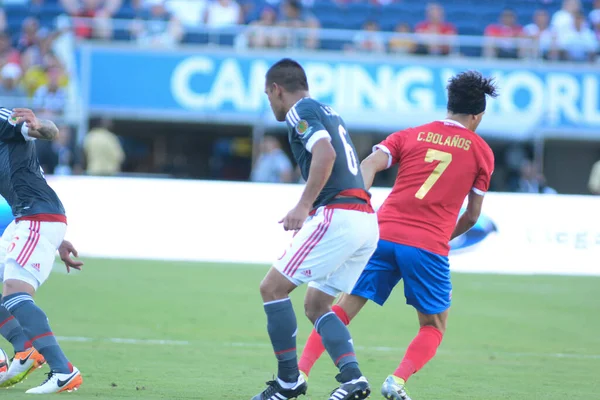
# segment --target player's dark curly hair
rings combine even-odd
[[[266,81],[267,85],[271,85],[273,82],[282,87],[289,92],[294,92],[302,90],[308,90],[308,85],[306,73],[299,63],[289,58],[284,58],[271,66],[266,75]]]
[[[466,71],[451,78],[447,87],[448,93],[448,103],[447,107],[448,111],[454,114],[464,114],[477,115],[484,111],[486,107],[486,95],[495,98],[497,95],[497,87],[494,78],[487,78],[477,71]]]

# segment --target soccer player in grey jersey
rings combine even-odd
[[[15,219],[6,229],[0,241],[0,278],[3,282],[2,299],[0,309],[0,332],[14,347],[15,355],[8,371],[0,383],[0,387],[9,387],[24,380],[27,375],[47,362],[51,369],[47,379],[39,386],[26,392],[36,394],[56,393],[76,390],[82,383],[81,373],[67,359],[59,346],[49,325],[47,316],[35,303],[33,297],[38,288],[50,275],[57,249],[68,268],[79,269],[82,263],[71,260],[69,253],[77,254],[69,242],[64,241],[67,223],[64,209],[57,195],[47,184],[38,161],[33,139],[53,140],[59,131],[51,121],[37,119],[30,109],[14,109],[0,108],[0,193],[11,207]]]
[[[298,286],[308,282],[305,300],[305,313],[321,336],[325,347],[340,372],[336,377],[340,385],[331,395],[330,400],[365,399],[370,393],[369,383],[360,371],[349,332],[343,323],[330,308],[338,293],[350,293],[376,246],[378,239],[377,219],[370,204],[370,195],[365,189],[359,166],[357,155],[343,120],[333,109],[310,98],[306,74],[298,63],[289,59],[283,59],[272,66],[267,73],[265,90],[277,121],[287,121],[290,145],[294,156],[299,165],[306,183],[303,193],[298,203],[281,221],[285,230],[296,232],[291,245],[274,264],[260,285],[260,289],[267,318],[267,328],[278,363],[277,379],[267,382],[267,388],[252,400],[282,400],[295,398],[307,392],[306,377],[299,373],[296,350],[297,320],[288,295]]]

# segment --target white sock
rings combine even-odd
[[[300,375],[297,381],[292,383],[286,382],[282,380],[279,378],[277,378],[277,381],[282,388],[287,389],[294,389],[298,384],[302,383],[303,379],[304,378]]]

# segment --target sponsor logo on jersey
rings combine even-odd
[[[296,131],[299,135],[303,135],[309,132],[310,130],[310,128],[307,121],[305,120],[301,120],[297,123],[296,127]]]
[[[479,244],[491,234],[498,231],[497,227],[491,219],[485,215],[481,215],[474,227],[464,234],[456,238],[450,242],[451,252],[460,251],[472,250],[475,246]],[[464,209],[460,213],[461,216],[464,211]]]

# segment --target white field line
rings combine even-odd
[[[194,343],[189,341],[167,340],[144,339],[106,338],[72,337],[58,336],[58,341],[69,342],[78,342],[82,343],[93,342],[111,343],[122,344],[145,345],[187,346]],[[544,353],[522,352],[507,352],[499,351],[480,352],[466,351],[459,354],[476,354],[490,356],[499,356],[507,358],[545,358],[568,359],[583,359],[600,360],[600,354],[582,354],[560,353]],[[406,348],[394,347],[368,346],[355,346],[356,350],[366,351],[403,353]],[[221,344],[222,346],[227,347],[262,348],[271,348],[270,344],[264,343],[230,342]],[[451,355],[458,355],[457,351],[448,351],[441,349],[437,353]]]

